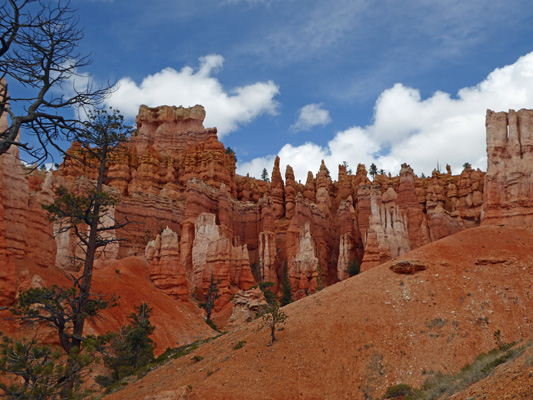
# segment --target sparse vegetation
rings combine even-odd
[[[377,166],[373,163],[372,163],[369,168],[369,174],[373,180],[378,173],[378,171]]]
[[[270,182],[269,176],[268,172],[266,168],[264,168],[261,175],[261,179],[266,182]]]
[[[238,343],[233,346],[234,350],[237,350],[242,348],[246,342],[246,340],[241,340],[243,341],[238,341]]]
[[[203,358],[203,357],[198,355],[196,355],[192,357],[192,360],[195,362],[199,362],[204,359]]]
[[[447,398],[453,394],[461,391],[492,374],[497,366],[514,359],[523,354],[526,346],[513,347],[514,343],[509,343],[488,352],[479,355],[472,364],[466,364],[457,374],[451,374],[435,373],[427,379],[420,389],[411,389],[411,393],[401,393],[402,388],[407,389],[408,385],[401,384],[389,387],[384,398],[391,398],[402,395],[404,400],[434,400],[442,398]],[[393,393],[399,393],[394,396]]]
[[[347,272],[350,277],[352,277],[360,273],[360,264],[356,257],[354,258],[347,267]]]
[[[258,284],[258,286],[263,293],[267,302],[269,305],[273,305],[276,301],[275,295],[274,295],[270,289],[270,287],[274,287],[274,283],[269,281],[263,281]]]
[[[234,158],[236,164],[238,162],[237,157],[234,151],[231,147],[226,147],[225,152],[228,155],[232,155]]]
[[[265,311],[263,315],[263,321],[260,327],[268,326],[270,329],[271,340],[269,346],[273,345],[274,341],[277,340],[275,336],[276,328],[280,325],[284,324],[287,318],[288,318],[286,314],[280,309],[280,305],[276,302],[269,306]]]
[[[351,175],[353,172],[351,168],[349,166],[347,162],[348,161],[343,161],[342,165],[345,167],[347,175]]]
[[[214,323],[211,320],[211,314],[214,308],[215,301],[220,296],[218,287],[219,281],[217,280],[215,281],[213,272],[211,272],[210,284],[208,290],[205,303],[200,304],[205,309],[206,313],[206,320],[207,324],[211,326],[213,329],[217,330],[216,326],[213,327]]]
[[[9,381],[0,381],[0,397],[11,399],[76,399],[81,398],[84,394],[80,387],[84,373],[93,361],[92,351],[74,352],[68,357],[64,357],[60,349],[45,345],[39,345],[35,338],[14,341],[14,340],[0,334],[3,340],[0,346],[0,374],[10,376]]]
[[[287,266],[285,261],[284,268],[284,276],[282,284],[282,295],[280,301],[281,306],[284,306],[291,303],[293,301],[292,298],[292,288],[290,280],[288,276]]]
[[[393,398],[400,396],[409,396],[414,394],[414,389],[409,385],[401,383],[402,384],[397,384],[392,386],[388,388],[384,397],[384,399],[388,399]]]
[[[105,366],[112,371],[111,378],[111,383],[115,382],[125,377],[133,374],[146,365],[154,359],[154,343],[150,336],[156,328],[150,322],[150,317],[153,310],[144,302],[140,305],[134,307],[135,311],[129,315],[130,324],[122,327],[119,331],[111,334],[109,338],[110,343],[110,347],[103,358]]]

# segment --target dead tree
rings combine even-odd
[[[45,161],[49,154],[49,147],[53,147],[62,152],[58,144],[58,140],[72,140],[80,128],[78,113],[80,109],[93,107],[101,103],[110,92],[110,86],[94,88],[87,77],[82,75],[80,70],[92,62],[89,58],[76,52],[83,35],[82,31],[78,26],[78,18],[68,1],[18,0],[1,1],[0,10],[0,117],[10,116],[10,120],[5,128],[0,131],[0,156],[12,146],[16,146],[26,151],[39,162]],[[21,127],[27,135],[34,136],[34,145],[17,138]],[[21,86],[18,95],[8,94],[8,82],[16,82]]]

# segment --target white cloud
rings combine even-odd
[[[383,92],[375,103],[373,124],[365,127],[353,127],[337,133],[324,148],[310,142],[296,147],[286,144],[279,152],[282,170],[288,162],[294,168],[296,177],[304,182],[308,171],[317,172],[321,159],[324,159],[334,178],[337,174],[337,166],[346,160],[354,170],[358,163],[369,164],[374,161],[378,167],[397,175],[402,163],[407,162],[412,166],[417,174],[429,174],[439,164],[444,167],[448,162],[456,174],[461,171],[463,163],[470,162],[474,168],[486,169],[485,110],[504,111],[529,107],[533,104],[533,52],[520,58],[513,64],[494,70],[478,86],[462,88],[454,99],[447,93],[437,92],[427,99],[422,99],[418,90],[397,84]],[[238,164],[238,172],[258,177],[265,166],[271,172],[274,156],[269,156]]]
[[[321,104],[312,103],[305,106],[300,109],[298,118],[295,124],[291,125],[291,130],[295,132],[305,131],[310,129],[318,125],[324,126],[331,122],[331,118],[328,110],[323,109]]]
[[[258,82],[226,91],[213,74],[223,66],[224,58],[220,55],[212,54],[199,58],[200,64],[197,71],[187,65],[179,71],[168,67],[155,74],[145,77],[138,86],[130,77],[120,78],[118,90],[107,100],[108,105],[118,108],[126,117],[134,117],[137,113],[140,105],[144,104],[153,107],[163,105],[181,105],[186,107],[202,104],[206,110],[206,119],[204,123],[205,127],[217,127],[221,137],[263,114],[277,115],[278,102],[274,98],[279,92],[279,88],[273,81],[263,82]]]

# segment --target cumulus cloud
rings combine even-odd
[[[369,164],[373,162],[380,168],[397,175],[402,163],[407,162],[412,166],[417,174],[429,174],[439,163],[442,167],[449,163],[456,174],[465,162],[470,162],[474,168],[486,169],[485,115],[487,110],[504,111],[529,107],[533,104],[533,52],[520,58],[513,64],[494,70],[478,85],[459,90],[456,97],[440,91],[424,100],[418,90],[397,84],[383,92],[375,102],[373,123],[365,127],[355,126],[335,134],[325,147],[310,143],[295,147],[288,144],[282,147],[279,153],[282,169],[287,163],[294,167],[296,179],[304,181],[309,170],[317,172],[322,158],[334,176],[336,176],[337,166],[346,160],[354,171],[357,163]],[[259,177],[263,168],[272,169],[274,156],[268,156],[238,165],[238,172]]]
[[[222,68],[224,59],[221,55],[212,54],[199,58],[199,66],[196,70],[186,65],[179,71],[169,67],[146,77],[138,84],[128,77],[120,78],[118,90],[107,100],[108,105],[118,108],[125,116],[132,117],[136,115],[141,104],[153,107],[161,105],[174,105],[188,107],[200,104],[204,106],[206,110],[205,127],[218,127],[219,137],[223,136],[243,125],[264,114],[273,115],[277,114],[278,103],[274,97],[279,94],[279,87],[272,81],[258,82],[226,91],[218,80],[212,75],[218,70]]]
[[[296,132],[305,131],[319,125],[324,126],[331,122],[331,118],[328,110],[323,109],[321,104],[312,103],[305,106],[300,109],[298,118],[296,122],[290,127],[292,131]]]

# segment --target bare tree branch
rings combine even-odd
[[[84,35],[69,1],[62,0],[50,2],[39,0],[2,0],[0,8],[0,118],[10,117],[10,122],[0,130],[0,156],[13,146],[21,148],[40,163],[49,156],[49,145],[64,154],[64,150],[57,143],[62,140],[72,140],[82,128],[79,117],[75,114],[87,107],[91,108],[103,102],[113,89],[109,84],[100,88],[94,88],[91,82],[79,72],[91,63],[90,57],[77,53],[77,48]],[[9,97],[7,81],[16,81],[26,89],[24,97]],[[17,138],[21,129],[28,135],[35,137],[36,145],[31,147]]]

